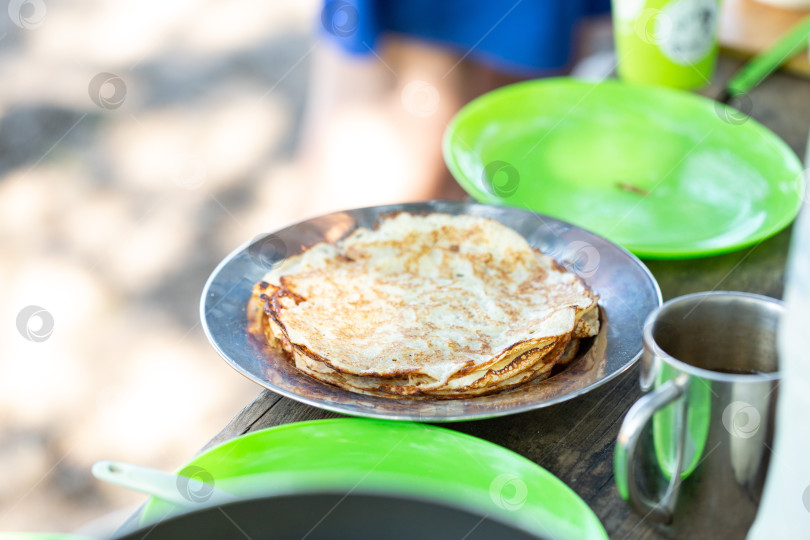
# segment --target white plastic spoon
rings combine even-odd
[[[188,474],[177,475],[133,464],[104,460],[93,464],[92,473],[97,479],[136,491],[147,494],[185,508],[200,506],[214,506],[237,500],[237,496],[221,491],[215,487],[213,478],[205,469],[198,467],[184,469]]]

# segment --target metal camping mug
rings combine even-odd
[[[761,496],[772,447],[778,380],[777,325],[784,308],[780,301],[760,295],[735,292],[708,292],[688,295],[672,299],[650,314],[644,326],[641,387],[646,394],[631,407],[620,429],[614,458],[615,477],[620,494],[644,518],[662,522],[661,529],[680,537],[687,535],[703,538],[743,538],[753,522]]]

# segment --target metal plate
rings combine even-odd
[[[634,255],[603,238],[573,225],[525,210],[469,203],[434,201],[430,202],[381,206],[333,213],[296,224],[271,234],[260,236],[240,247],[223,260],[206,283],[201,300],[201,321],[207,336],[219,354],[238,372],[276,393],[313,406],[349,415],[388,419],[439,422],[480,419],[517,413],[555,404],[585,393],[611,380],[629,368],[640,356],[642,349],[642,328],[647,315],[662,303],[660,290],[649,270]],[[581,276],[600,297],[602,329],[575,361],[562,371],[543,381],[534,381],[511,390],[488,396],[453,400],[426,398],[386,398],[362,395],[320,382],[298,371],[284,355],[263,347],[247,333],[246,307],[254,284],[262,278],[272,265],[318,242],[338,240],[357,227],[374,227],[381,216],[398,211],[421,213],[440,212],[457,215],[466,214],[494,219],[522,234],[532,246],[550,255]]]

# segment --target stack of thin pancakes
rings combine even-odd
[[[375,230],[360,228],[335,244],[319,243],[275,266],[254,288],[248,307],[249,332],[286,352],[299,370],[321,381],[359,393],[388,396],[420,396],[456,398],[493,393],[548,376],[553,367],[568,362],[576,355],[579,339],[597,334],[599,327],[597,298],[581,279],[529,245],[519,233],[493,220],[464,215],[398,213],[383,220]]]

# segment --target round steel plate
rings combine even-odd
[[[223,260],[208,279],[201,298],[201,321],[207,336],[219,354],[238,372],[276,393],[313,406],[349,415],[387,419],[438,422],[480,419],[517,413],[551,405],[579,396],[615,378],[635,363],[642,352],[642,328],[647,315],[662,303],[660,291],[654,278],[640,260],[624,249],[597,235],[570,224],[525,210],[461,202],[433,201],[372,207],[334,213],[308,220],[257,238],[238,248]],[[272,265],[318,242],[339,240],[357,227],[374,227],[382,215],[397,212],[467,214],[494,219],[522,234],[532,246],[554,257],[571,270],[577,272],[599,296],[602,330],[568,367],[544,381],[534,381],[511,390],[487,396],[450,400],[427,398],[386,398],[362,395],[320,382],[298,371],[284,355],[267,349],[247,333],[246,306],[254,284],[264,276]]]

